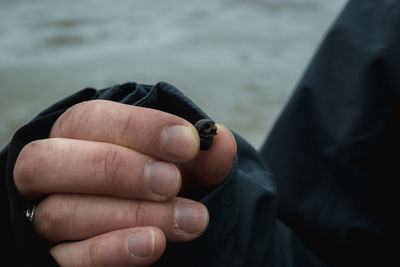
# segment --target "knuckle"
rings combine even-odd
[[[135,225],[137,226],[141,226],[145,225],[146,217],[146,208],[143,202],[143,201],[138,200],[135,204],[134,211],[135,209]]]
[[[95,157],[95,162],[96,160],[95,166],[97,166],[95,172],[100,176],[98,177],[103,177],[105,188],[113,188],[118,187],[120,172],[126,160],[124,155],[117,148],[109,146],[111,147],[106,148],[105,152]]]
[[[43,151],[44,141],[42,140],[37,140],[27,144],[21,151],[18,157],[13,170],[14,182],[17,188],[21,193],[26,194],[33,190],[35,179],[37,176],[38,171],[38,167],[42,165],[42,160],[40,151]]]
[[[138,145],[142,145],[146,143],[148,139],[152,139],[152,136],[158,136],[155,130],[154,132],[149,131],[149,122],[148,118],[151,116],[155,117],[159,115],[160,111],[148,110],[150,109],[139,107],[132,107],[132,113],[125,113],[114,120],[114,126],[118,131],[118,139],[124,141],[122,143],[131,144],[133,139],[141,142],[143,144],[135,144]],[[154,127],[153,124],[150,128]]]
[[[138,128],[133,126],[133,116],[122,116],[118,122],[119,127],[121,127],[120,135],[120,139],[130,141],[128,140],[132,139],[132,134],[135,133],[134,128]],[[134,123],[137,124],[137,122]]]
[[[34,225],[37,231],[43,236],[47,239],[51,241],[56,241],[60,240],[67,231],[67,227],[68,223],[73,216],[71,216],[71,211],[76,210],[73,208],[67,208],[66,205],[65,198],[60,195],[51,195],[41,201],[37,208],[37,210],[34,221]]]
[[[87,251],[87,255],[86,259],[85,266],[99,266],[99,258],[101,258],[101,251],[97,242],[94,242],[93,240],[89,242],[88,241]]]
[[[91,114],[90,110],[93,106],[95,104],[94,101],[86,101],[76,104],[69,108],[57,119],[52,128],[50,135],[53,137],[73,137],[74,131],[78,130],[86,125],[89,119],[90,114]]]

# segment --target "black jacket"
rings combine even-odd
[[[353,266],[385,265],[394,253],[391,241],[398,241],[395,231],[398,227],[395,182],[400,176],[398,165],[400,145],[400,2],[395,0],[350,1],[328,33],[287,105],[259,152],[237,134],[238,151],[233,169],[226,181],[203,199],[210,212],[210,225],[203,236],[190,243],[168,244],[166,253],[156,265],[187,266]],[[36,139],[47,138],[52,124],[68,107],[86,100],[105,99],[158,109],[178,115],[193,123],[208,116],[173,86],[163,83],[152,86],[127,83],[102,90],[84,89],[48,108],[17,132],[10,143],[0,154],[0,189],[2,221],[3,261],[28,266],[50,266],[56,264],[48,252],[49,245],[35,234],[23,211],[30,203],[17,193],[11,173],[17,157],[24,145]]]

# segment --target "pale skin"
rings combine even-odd
[[[202,192],[221,183],[229,175],[236,150],[236,142],[231,132],[224,126],[218,124],[218,133],[211,148],[206,151],[199,151],[199,138],[193,125],[181,118],[161,111],[131,106],[103,100],[98,100],[80,103],[67,110],[54,124],[48,139],[35,141],[24,147],[17,160],[14,170],[14,180],[17,188],[22,195],[31,199],[40,199],[36,210],[33,226],[39,235],[55,244],[49,251],[61,266],[147,266],[157,261],[164,251],[167,241],[183,242],[192,240],[198,237],[206,230],[209,220],[209,215],[205,205],[191,199],[191,192]],[[189,198],[177,197],[180,192]]]

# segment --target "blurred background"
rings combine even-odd
[[[124,83],[130,81],[151,84],[163,81],[173,84],[196,103],[215,120],[226,125],[243,136],[256,147],[260,145],[276,119],[328,28],[344,5],[346,0],[325,1],[321,0],[203,0],[199,1],[177,0],[120,0],[116,1],[100,0],[0,0],[0,148],[8,143],[15,131],[46,107],[60,99],[86,87],[104,88],[116,83]]]

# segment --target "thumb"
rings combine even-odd
[[[200,188],[208,188],[216,186],[223,182],[230,172],[233,165],[233,159],[237,151],[236,141],[230,130],[221,124],[217,124],[217,134],[214,138],[212,146],[208,150],[199,152],[195,159],[190,162],[181,165],[181,168],[183,180],[183,192],[185,195],[185,188],[195,189],[195,187]]]

